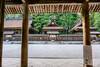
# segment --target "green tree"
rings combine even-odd
[[[97,31],[100,31],[100,13],[98,12],[92,12],[90,15],[90,26],[98,28],[97,29]]]
[[[100,31],[100,13],[98,12],[97,11],[94,15],[94,26],[98,29],[96,30]]]

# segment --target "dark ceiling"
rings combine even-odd
[[[22,1],[20,0],[5,0],[6,4],[22,4]]]
[[[35,4],[33,3],[41,4],[44,3],[42,4],[47,3],[81,3],[85,0],[27,0],[29,4]],[[20,0],[6,0],[6,4],[22,4],[22,1]],[[91,0],[88,2],[100,2],[100,0]]]

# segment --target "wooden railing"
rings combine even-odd
[[[58,41],[82,41],[83,40],[83,36],[81,35],[56,35],[56,37],[50,37],[49,35],[45,35],[37,34],[38,35],[34,34],[36,35],[29,35],[29,41],[49,41],[53,40]],[[18,35],[12,35],[12,37],[4,37],[4,42],[5,40],[14,41],[21,41],[22,40],[22,36],[20,34]],[[96,40],[96,37],[91,37],[91,40]],[[97,38],[97,40],[98,40],[98,39]]]

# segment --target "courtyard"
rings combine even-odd
[[[100,51],[99,49],[100,45],[100,0],[0,0],[0,67],[100,67]]]
[[[35,44],[29,44],[28,47],[28,66],[31,67],[67,67],[65,66],[70,67],[74,67],[72,66],[79,67],[83,67],[83,47],[81,43],[82,42],[77,42],[77,41],[73,43],[73,40],[71,45],[70,43],[69,45],[69,42],[61,43],[63,44],[59,43],[50,42],[47,44],[46,42],[46,44],[42,42],[39,43],[35,42]],[[17,44],[5,43],[3,49],[4,47],[3,52],[3,67],[20,67],[21,53],[21,44]],[[92,44],[93,56],[93,66],[95,67],[99,67],[100,65],[100,51],[99,46],[100,48],[100,43],[94,43]],[[73,44],[76,43],[78,44]]]

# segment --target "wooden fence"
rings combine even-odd
[[[54,37],[50,37],[50,35],[42,35],[38,34],[40,35],[36,34],[38,35],[29,35],[29,41],[52,41],[50,40],[59,41],[82,41],[83,40],[83,36],[81,35],[57,35]],[[12,37],[4,37],[4,42],[5,40],[14,41],[21,41],[22,40],[22,36],[20,35],[12,35]],[[91,40],[96,40],[96,37],[91,37]],[[98,39],[97,38],[97,40],[98,40]]]

